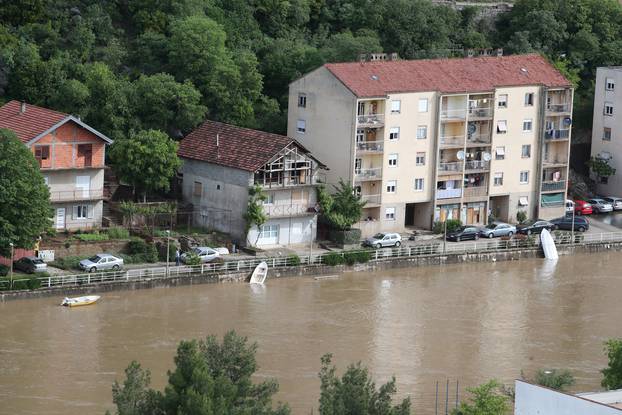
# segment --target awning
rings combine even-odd
[[[503,147],[497,147],[496,150],[496,154],[500,156],[504,156],[505,154],[505,148]]]
[[[498,121],[497,126],[497,130],[500,132],[507,132],[507,122],[505,121]]]
[[[519,206],[528,206],[528,197],[520,197],[519,200]]]

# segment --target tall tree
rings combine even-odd
[[[470,402],[462,402],[460,406],[452,412],[452,415],[504,415],[508,413],[510,409],[508,403],[508,399],[506,395],[501,392],[501,384],[494,379],[489,382],[474,388],[467,389],[471,394]]]
[[[622,339],[618,338],[616,339],[611,339],[605,342],[605,349],[608,359],[608,367],[602,370],[603,378],[601,385],[609,390],[619,389],[622,388]]]

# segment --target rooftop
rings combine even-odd
[[[541,55],[534,54],[492,57],[384,61],[340,63],[325,64],[325,67],[358,97],[380,97],[391,93],[410,92],[424,92],[437,91],[443,93],[485,92],[500,87],[539,85],[550,87],[570,87],[571,83]]]
[[[607,405],[617,408],[622,409],[622,389],[603,392],[583,393],[576,394],[576,396],[596,402]]]

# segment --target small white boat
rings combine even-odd
[[[253,284],[262,284],[265,282],[267,275],[268,270],[268,266],[266,262],[262,262],[257,265],[251,276],[250,283]]]
[[[98,301],[101,297],[97,295],[91,295],[93,296],[88,296],[69,298],[67,297],[62,301],[61,306],[73,307],[89,305],[93,304]]]
[[[540,236],[541,245],[546,259],[556,260],[559,258],[556,246],[554,241],[550,233],[547,229],[543,229]]]

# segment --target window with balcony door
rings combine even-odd
[[[388,220],[395,220],[395,208],[391,207],[392,208],[386,208],[385,211],[385,219]]]
[[[391,103],[391,113],[394,114],[399,114],[401,111],[401,100],[392,100]]]
[[[362,160],[361,158],[357,158],[356,160],[355,158],[355,172],[356,174],[360,174],[361,173],[362,165]]]
[[[522,145],[521,152],[521,157],[524,158],[530,158],[531,154],[531,145]]]
[[[46,146],[35,146],[35,157],[41,167],[45,164],[44,162],[45,160],[49,160],[50,152],[50,146],[44,145]]]
[[[418,104],[418,109],[420,113],[424,113],[428,112],[428,99],[426,98],[422,99],[419,99]]]
[[[533,123],[532,119],[525,119],[523,122],[523,132],[531,132],[533,127]]]
[[[399,139],[400,132],[400,128],[398,127],[391,127],[390,129],[389,140],[395,140]]]
[[[611,128],[605,127],[604,127],[602,139],[604,141],[611,141]]]
[[[417,152],[416,155],[416,166],[424,166],[425,164],[425,152]]]
[[[508,129],[506,120],[501,120],[497,122],[497,134],[506,134]]]
[[[505,147],[503,146],[499,147],[496,147],[495,152],[495,160],[505,160]]]
[[[398,163],[398,154],[389,154],[388,159],[388,166],[391,167],[397,167]]]
[[[508,96],[507,94],[503,94],[498,96],[498,108],[507,108],[507,104]]]
[[[614,112],[614,108],[612,103],[605,103],[604,108],[604,115],[611,116],[612,116]]]
[[[502,172],[498,172],[494,174],[494,180],[493,184],[496,186],[500,186],[503,185],[503,174]]]
[[[357,129],[356,136],[356,142],[359,143],[364,141],[365,139],[365,130],[363,129]]]
[[[395,193],[396,191],[397,181],[393,180],[394,181],[388,181],[386,187],[386,192],[389,193]]]
[[[414,190],[417,191],[423,191],[424,189],[424,179],[422,178],[416,178],[414,182]]]
[[[525,103],[524,101],[525,106],[533,106],[534,104],[534,93],[526,93],[525,96]]]
[[[426,139],[427,137],[427,126],[418,126],[417,131],[417,139]]]
[[[360,115],[365,115],[365,103],[363,102],[359,102],[357,108],[357,114]]]
[[[614,79],[610,78],[606,78],[605,89],[608,91],[614,91],[615,87],[615,83]]]
[[[78,158],[77,162],[78,166],[90,167],[92,164],[92,144],[79,144],[77,148],[77,158]]]
[[[529,171],[521,171],[519,180],[520,184],[528,184],[529,182]]]
[[[306,108],[307,102],[307,97],[305,93],[299,93],[298,98],[298,107],[302,108]]]

